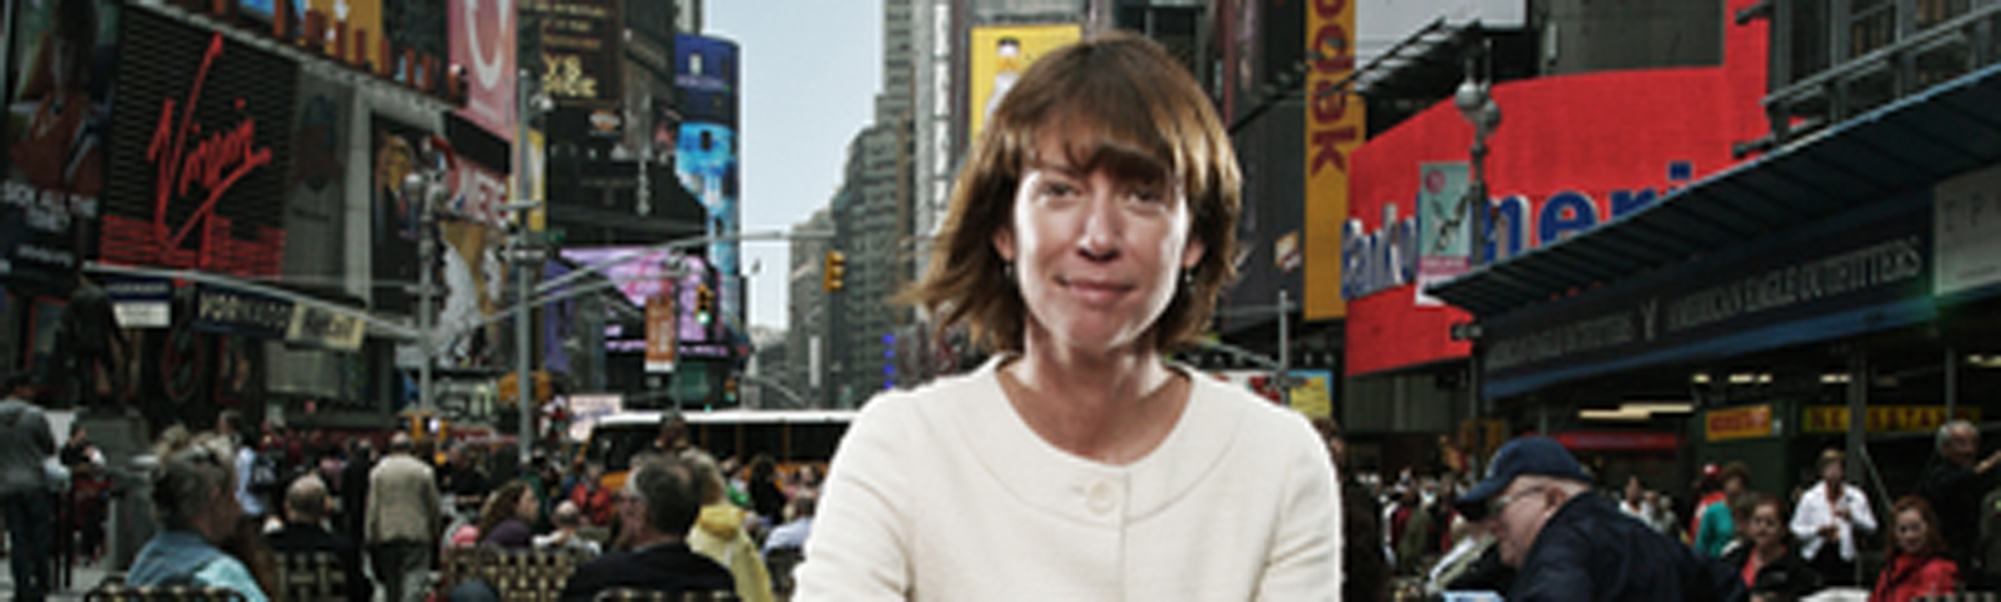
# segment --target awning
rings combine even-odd
[[[2001,87],[2001,65],[1992,65],[1870,112],[1688,186],[1639,211],[1589,231],[1530,250],[1514,258],[1476,268],[1459,277],[1427,288],[1429,292],[1484,319],[1657,269],[1684,263],[1714,250],[1838,214],[1843,211],[2001,161]]]

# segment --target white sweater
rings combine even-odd
[[[1829,524],[1836,525],[1840,558],[1845,562],[1853,562],[1857,555],[1855,530],[1859,530],[1863,533],[1874,533],[1878,526],[1866,496],[1859,488],[1843,483],[1839,503],[1831,505],[1827,498],[1827,483],[1821,480],[1803,493],[1790,523],[1790,530],[1801,542],[1801,559],[1811,560],[1828,541],[1818,533],[1820,528]],[[1851,515],[1847,521],[1838,520],[1833,515],[1836,507],[1847,507]]]
[[[1175,428],[1154,452],[1127,466],[1110,466],[1073,455],[1046,443],[1016,414],[998,384],[995,359],[974,373],[943,380],[917,391],[886,394],[870,403],[846,435],[834,460],[798,579],[797,601],[933,600],[1336,600],[1340,590],[1340,498],[1327,449],[1303,417],[1224,383],[1195,373],[1189,402]]]

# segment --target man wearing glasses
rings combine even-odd
[[[683,540],[700,512],[702,500],[694,469],[679,458],[649,453],[634,458],[632,473],[621,490],[614,496],[624,540],[632,545],[629,551],[608,554],[578,567],[567,582],[560,598],[566,602],[592,601],[601,591],[619,588],[666,592],[727,592],[735,589],[735,579],[725,567],[693,552]]]
[[[1736,579],[1727,566],[1659,534],[1592,491],[1591,478],[1561,444],[1547,437],[1533,436],[1514,439],[1496,452],[1486,478],[1455,503],[1468,520],[1485,520],[1497,539],[1502,562],[1518,570],[1506,599],[1512,602],[1547,600],[1652,601],[1741,601],[1748,597],[1741,579]]]

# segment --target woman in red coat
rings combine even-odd
[[[1936,515],[1928,502],[1917,496],[1905,496],[1893,505],[1894,536],[1886,553],[1887,565],[1879,576],[1870,602],[1904,602],[1923,596],[1951,594],[1955,592],[1958,570],[1956,563],[1941,556],[1946,549]]]

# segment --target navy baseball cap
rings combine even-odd
[[[1590,482],[1591,478],[1576,460],[1559,442],[1544,436],[1527,436],[1510,441],[1499,449],[1490,464],[1487,477],[1454,502],[1462,515],[1471,520],[1485,519],[1487,501],[1506,489],[1520,475],[1544,475]]]

